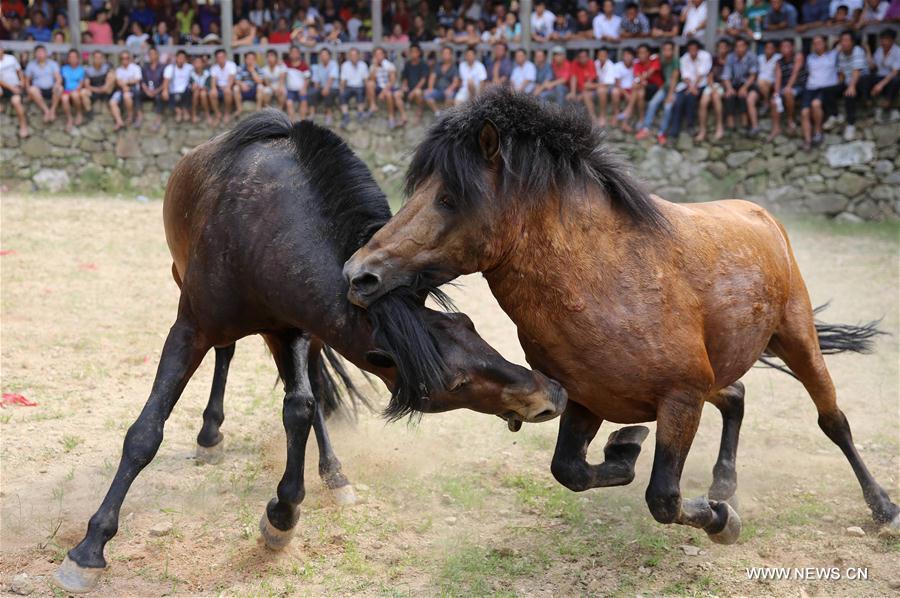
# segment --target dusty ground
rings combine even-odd
[[[106,548],[111,567],[95,595],[500,595],[841,595],[882,596],[900,588],[900,541],[878,537],[847,463],[816,426],[813,405],[796,382],[773,371],[751,370],[739,461],[741,510],[745,525],[741,542],[728,548],[711,544],[701,531],[655,524],[642,501],[653,450],[648,441],[632,486],[574,494],[555,484],[548,469],[557,424],[527,425],[515,436],[496,418],[467,413],[426,417],[419,426],[389,425],[368,414],[356,425],[332,424],[336,449],[364,502],[344,511],[334,507],[316,475],[314,443],[308,452],[307,495],[297,537],[285,554],[272,554],[258,544],[256,524],[282,473],[284,442],[274,369],[259,339],[240,341],[226,396],[226,462],[217,466],[195,466],[191,456],[211,380],[212,357],[203,364],[169,421],[163,446],[133,487],[124,506],[119,534]],[[28,574],[38,595],[52,594],[47,577],[79,538],[115,471],[124,432],[147,397],[162,341],[174,315],[177,296],[161,228],[161,204],[108,199],[4,197],[2,201],[2,271],[2,391],[26,394],[38,407],[10,407],[0,411],[2,461],[0,591],[21,571]],[[829,358],[841,401],[867,464],[896,500],[900,497],[900,389],[898,382],[900,248],[897,226],[840,227],[797,221],[788,226],[815,303],[833,299],[827,319],[852,322],[884,316],[883,327],[894,336],[880,338],[876,355]],[[523,360],[513,329],[478,277],[451,292],[487,340],[513,360]],[[707,411],[683,478],[684,495],[698,495],[707,489],[721,426],[717,412]],[[868,567],[868,581],[747,581],[747,566]],[[168,536],[151,537],[149,528],[165,521],[174,526]],[[592,452],[595,459],[613,425],[606,424]],[[848,537],[845,527],[862,525],[866,537]],[[682,545],[698,546],[700,555],[688,556]]]

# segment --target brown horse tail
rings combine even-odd
[[[319,399],[326,418],[337,411],[343,411],[355,417],[358,412],[358,406],[362,405],[368,409],[372,409],[368,399],[354,383],[342,359],[330,346],[322,344],[322,357],[318,361],[318,374],[320,382],[320,394]],[[372,381],[366,376],[366,380]]]
[[[827,355],[848,352],[867,354],[873,352],[873,338],[886,333],[878,328],[881,318],[861,325],[843,324],[832,324],[816,321],[815,325],[822,354]],[[758,360],[766,366],[776,369],[791,376],[797,378],[785,365],[775,361],[775,356],[767,350]],[[814,314],[818,314],[828,308],[829,302],[814,309]]]

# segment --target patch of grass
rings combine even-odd
[[[466,509],[475,509],[479,508],[483,505],[488,494],[488,488],[483,484],[483,479],[477,476],[467,475],[461,476],[449,476],[440,478],[438,482],[441,493],[448,496],[456,504]]]
[[[79,445],[83,442],[83,439],[77,436],[71,435],[64,435],[60,441],[63,447],[64,452],[68,453],[75,449]]]
[[[786,504],[776,514],[774,527],[793,526],[805,526],[818,520],[829,511],[827,505],[822,504],[817,497],[811,494],[805,493],[798,496],[792,501]]]
[[[487,547],[471,544],[465,544],[448,553],[440,565],[435,583],[439,586],[442,596],[511,596],[516,594],[508,587],[513,579],[530,575],[540,576],[547,567],[550,559],[538,548],[523,554],[509,549]]]
[[[558,517],[568,524],[577,525],[582,524],[586,518],[583,506],[579,500],[578,495],[560,486],[556,483],[525,474],[516,474],[503,477],[503,485],[515,490],[519,501],[526,506],[536,509],[543,515],[551,517]]]

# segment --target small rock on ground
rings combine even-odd
[[[150,528],[149,532],[151,536],[158,537],[164,536],[168,534],[172,531],[173,527],[170,522],[162,522],[156,524]]]
[[[698,547],[690,545],[681,545],[680,548],[684,553],[685,555],[690,556],[697,556],[700,554],[700,550]]]
[[[864,530],[860,527],[856,526],[853,526],[846,528],[846,534],[850,536],[857,537],[864,537],[866,534]]]
[[[21,573],[14,576],[10,585],[10,591],[15,594],[20,595],[30,595],[34,590],[34,585],[30,577],[26,573]]]

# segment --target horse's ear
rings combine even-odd
[[[381,368],[390,368],[395,367],[396,363],[392,355],[380,349],[369,350],[365,355],[367,362],[371,365]]]
[[[486,161],[493,163],[498,157],[500,149],[500,139],[499,132],[495,124],[490,119],[486,119],[479,134],[479,143],[482,154]]]

